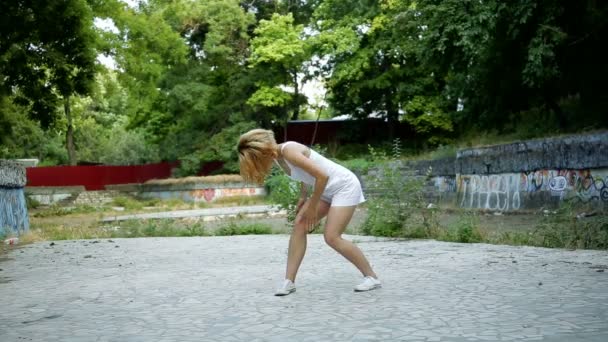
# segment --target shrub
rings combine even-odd
[[[272,234],[272,228],[268,225],[256,223],[254,224],[239,225],[233,222],[229,224],[221,227],[215,232],[215,235],[223,236],[242,235],[249,235]]]
[[[565,202],[553,213],[547,213],[534,232],[534,244],[545,247],[558,248],[608,249],[608,218],[604,212],[593,212],[593,215],[589,216],[582,214],[577,215],[577,211],[581,211],[587,209],[572,202]]]
[[[277,204],[281,210],[287,211],[287,217],[289,222],[292,223],[295,219],[296,213],[295,213],[300,194],[300,187],[298,182],[292,180],[285,174],[275,169],[267,179],[266,182],[266,186],[269,192],[269,200],[273,203]]]
[[[429,176],[418,176],[412,173],[406,175],[399,162],[401,155],[400,141],[396,139],[393,145],[392,153],[390,157],[383,151],[378,151],[369,146],[372,162],[379,166],[377,178],[368,181],[368,189],[372,193],[368,202],[368,216],[362,227],[363,233],[370,235],[395,237],[399,236],[422,237],[430,237],[433,226],[433,213],[424,213],[421,227],[412,226],[414,216],[422,214],[426,210],[426,204],[423,187]]]

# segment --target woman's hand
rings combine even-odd
[[[311,201],[306,201],[305,203],[296,217],[296,223],[300,223],[304,224],[310,233],[316,227],[317,219],[318,203],[314,203]]]
[[[298,212],[299,213],[303,206],[306,202],[306,198],[305,197],[301,197],[303,198],[300,198],[297,204],[295,212],[297,216]]]

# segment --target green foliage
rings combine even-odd
[[[451,118],[444,111],[437,103],[437,100],[426,97],[414,96],[411,101],[406,104],[404,109],[406,113],[405,120],[413,126],[416,132],[423,136],[430,146],[434,146],[448,142],[447,136],[453,129]]]
[[[357,158],[355,159],[351,159],[343,161],[339,161],[340,164],[348,169],[352,171],[356,174],[362,175],[367,174],[370,169],[370,168],[374,166],[374,163],[362,158]]]
[[[475,243],[484,241],[485,239],[484,235],[479,228],[476,215],[474,213],[466,212],[460,215],[455,225],[446,229],[439,237],[439,240],[466,243]]]
[[[85,0],[71,0],[69,1],[45,1],[41,2],[3,1],[0,10],[0,20],[3,24],[0,30],[0,34],[3,38],[0,44],[0,97],[16,92],[18,102],[31,104],[28,114],[46,128],[54,121],[55,106],[61,97],[66,98],[73,94],[87,94],[90,90],[95,72],[95,34],[92,28],[92,11]]]
[[[396,140],[393,147],[392,157],[388,157],[384,151],[378,151],[370,146],[370,153],[377,168],[378,175],[368,181],[368,190],[370,194],[368,202],[368,215],[362,229],[365,234],[371,235],[395,237],[400,236],[414,236],[419,237],[427,235],[426,230],[434,228],[430,222],[425,220],[422,228],[413,227],[413,220],[417,214],[426,208],[426,202],[423,188],[427,177],[406,173],[398,159],[401,153],[400,142]]]
[[[75,149],[81,161],[126,164],[182,159],[182,175],[197,173],[202,162],[225,161],[224,171],[237,171],[232,139],[250,127],[271,127],[285,124],[289,118],[313,118],[302,93],[303,83],[314,78],[321,81],[327,90],[328,108],[318,109],[325,115],[377,116],[388,120],[391,128],[377,140],[391,141],[398,121],[408,124],[415,134],[404,143],[412,149],[444,146],[462,138],[506,135],[514,139],[532,138],[544,135],[606,127],[608,52],[598,48],[608,33],[608,5],[599,1],[565,2],[524,0],[513,4],[502,1],[421,0],[363,1],[314,0],[310,1],[265,1],[211,0],[143,1],[133,8],[121,1],[56,0],[29,2],[11,0],[0,3],[0,128],[0,158],[37,157],[43,165],[65,164],[75,156],[64,151],[70,123],[74,130]],[[342,159],[361,158],[362,149],[344,150],[336,144],[328,147],[328,155]],[[98,53],[114,59],[117,70],[109,72],[95,61]],[[95,26],[93,18],[108,20],[117,27],[111,31]],[[63,115],[69,106],[72,112],[71,121]],[[351,131],[343,131],[337,140]]]
[[[35,209],[39,208],[41,205],[41,203],[37,200],[26,194],[26,198],[25,196],[27,208],[28,210]]]
[[[587,217],[576,214],[585,208],[570,202],[566,202],[554,213],[548,213],[534,232],[532,240],[534,244],[544,247],[559,248],[603,249],[608,249],[608,218],[602,211],[598,214]]]
[[[236,123],[223,129],[206,140],[195,141],[190,143],[196,148],[195,151],[180,158],[181,164],[176,176],[185,176],[198,173],[202,165],[207,162],[224,161],[223,167],[215,172],[220,173],[239,173],[238,158],[236,144],[240,135],[245,132],[255,127],[252,122],[245,121]]]
[[[203,224],[198,222],[189,224],[179,220],[167,219],[160,219],[156,220],[129,220],[121,222],[118,229],[110,229],[108,237],[116,238],[141,237],[179,237],[202,236],[207,236],[211,235],[204,229]]]
[[[230,224],[222,226],[215,231],[214,235],[222,236],[243,235],[251,235],[272,234],[272,228],[267,225],[259,223],[249,224],[238,224],[232,221]]]
[[[50,206],[39,211],[34,212],[31,216],[40,218],[53,217],[57,217],[70,215],[77,214],[87,214],[92,213],[103,212],[109,210],[108,208],[104,207],[98,207],[87,205],[79,205],[72,207],[65,207],[55,204]]]
[[[292,120],[298,119],[302,100],[299,94],[299,87],[298,74],[306,72],[304,63],[310,56],[310,50],[303,32],[303,25],[294,24],[294,16],[290,13],[284,15],[274,13],[270,20],[261,20],[254,32],[256,36],[251,40],[252,54],[250,58],[250,67],[257,67],[263,73],[261,79],[256,83],[258,90],[249,98],[248,103],[253,106],[272,107],[286,107],[290,101],[293,112]],[[293,95],[284,90],[280,86],[294,87]],[[287,118],[278,118],[282,123]]]
[[[112,206],[123,207],[127,210],[139,210],[141,209],[145,206],[142,202],[127,196],[118,196],[113,198],[112,199],[111,204]]]
[[[279,107],[286,106],[292,98],[292,95],[278,87],[261,86],[248,100],[247,103],[254,106],[259,105],[266,107]]]
[[[267,179],[265,184],[269,191],[269,200],[273,203],[278,204],[280,209],[286,211],[287,213],[288,222],[292,223],[295,219],[296,215],[295,211],[300,195],[300,186],[297,182],[292,180],[286,175],[280,171],[274,169],[271,175]]]

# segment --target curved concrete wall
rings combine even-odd
[[[421,176],[432,166],[432,178],[428,185],[428,190],[432,198],[461,207],[501,211],[555,207],[567,199],[596,204],[603,209],[608,208],[608,132],[594,133],[533,140],[485,147],[458,150],[456,157],[430,161],[418,161],[401,165],[404,177]]]

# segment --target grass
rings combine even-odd
[[[72,224],[38,225],[32,226],[29,233],[22,235],[21,242],[26,243],[41,241],[87,239],[116,238],[157,237],[177,237],[210,236],[245,235],[258,234],[271,234],[273,229],[269,225],[257,223],[240,224],[236,222],[231,222],[216,229],[207,229],[201,221],[166,219],[153,219],[149,220],[131,220],[116,222],[109,224],[100,224],[95,221],[77,225]]]
[[[481,224],[482,214],[474,211],[458,211],[456,220],[448,223],[435,221],[431,224],[422,224],[421,215],[417,215],[406,225],[402,226],[397,230],[393,227],[377,227],[373,231],[378,236],[387,236],[414,239],[432,239],[449,242],[472,243],[483,243],[554,248],[583,249],[608,249],[608,216],[606,212],[595,212],[595,215],[588,217],[577,217],[577,213],[582,210],[568,205],[564,205],[553,213],[535,217],[525,216],[520,219],[530,221],[527,229],[517,229],[506,227],[499,227],[495,225]],[[502,216],[496,219],[505,221],[507,216]],[[390,232],[390,235],[381,235],[386,232]],[[489,216],[495,218],[493,214]]]
[[[448,211],[431,211],[423,208],[424,215],[416,214],[405,224],[398,227],[375,227],[372,235],[417,239],[434,239],[442,241],[469,243],[484,243],[533,246],[559,248],[608,249],[608,214],[604,211],[594,212],[590,209],[571,205],[565,205],[557,210],[545,215],[508,215],[498,216],[488,213],[455,209]],[[114,212],[111,207],[103,207],[99,208],[81,205],[70,208],[63,208],[55,206],[30,211],[31,232],[20,237],[20,244],[37,241],[56,240],[137,237],[237,235],[250,234],[270,234],[274,231],[270,225],[256,222],[246,222],[238,220],[226,222],[204,223],[200,220],[185,219],[181,220],[164,219],[146,220],[134,220],[102,225],[98,222],[103,216],[124,214],[124,212]],[[225,199],[213,205],[239,205],[265,203],[264,197],[234,197]],[[115,200],[114,205],[121,204],[134,210],[150,203],[127,198]],[[174,208],[193,204],[178,200],[154,201],[158,207]],[[593,216],[577,218],[577,213],[584,212],[593,212]]]
[[[111,208],[105,207],[98,207],[87,205],[79,205],[72,207],[64,207],[53,205],[40,210],[32,211],[31,216],[34,217],[44,218],[45,217],[57,217],[76,214],[91,213],[99,213],[106,212],[111,210]]]

